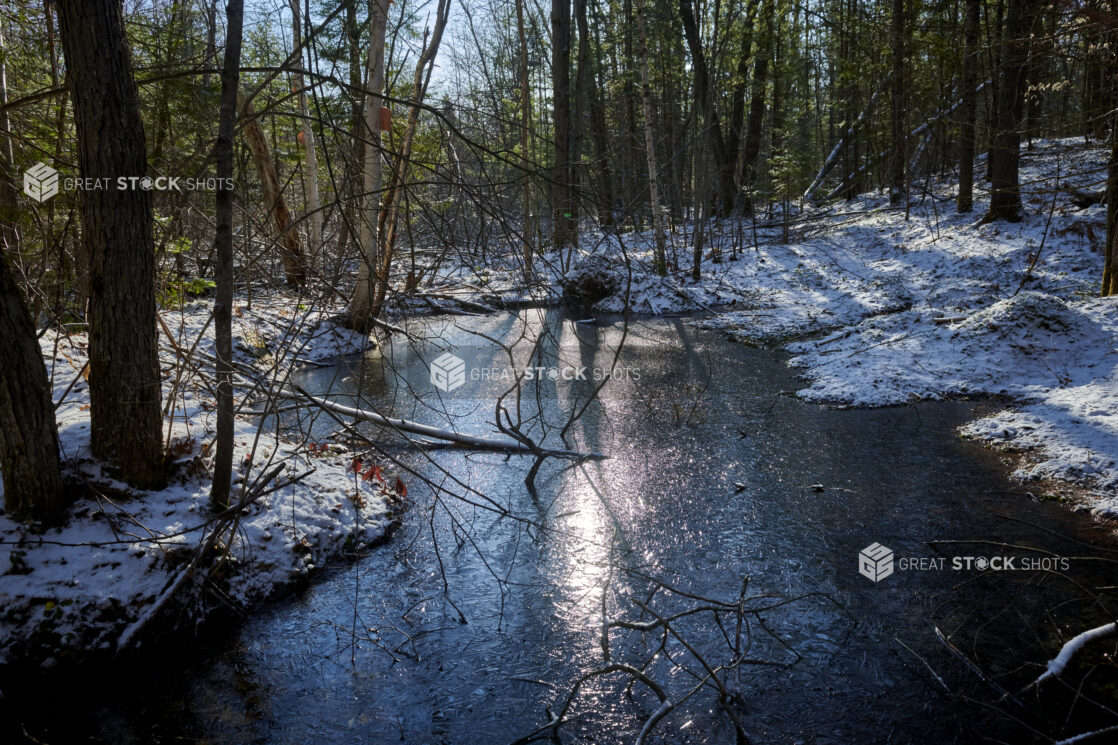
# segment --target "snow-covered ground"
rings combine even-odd
[[[1104,190],[1106,150],[1070,140],[1038,142],[1023,154],[1022,181],[1024,220],[979,224],[987,204],[986,194],[976,194],[975,211],[961,215],[955,211],[953,184],[916,185],[907,216],[904,209],[890,209],[883,194],[809,210],[791,217],[789,243],[771,219],[754,235],[752,224],[707,226],[704,253],[720,249],[721,263],[705,262],[698,283],[688,277],[694,226],[672,235],[680,268],[663,279],[651,272],[650,236],[593,236],[583,242],[580,261],[608,268],[620,289],[594,307],[606,311],[622,311],[626,289],[634,312],[663,313],[714,310],[695,325],[721,330],[742,341],[784,344],[807,385],[797,393],[807,400],[838,405],[875,406],[966,395],[1001,394],[1016,402],[1005,410],[966,426],[961,433],[1002,447],[1029,451],[1016,475],[1023,479],[1058,478],[1093,489],[1092,508],[1118,514],[1118,298],[1098,298],[1106,230],[1104,205],[1077,207],[1075,199]]]
[[[73,505],[66,525],[39,533],[0,514],[0,663],[24,656],[51,661],[98,651],[113,651],[143,627],[163,599],[173,593],[187,608],[186,620],[200,621],[217,592],[227,601],[245,608],[287,586],[334,556],[383,536],[397,498],[394,481],[375,478],[365,463],[360,474],[353,472],[354,453],[336,444],[303,442],[261,431],[259,417],[238,416],[235,429],[234,501],[255,491],[262,492],[218,538],[227,549],[225,567],[201,586],[211,567],[203,567],[187,581],[176,584],[215,524],[208,504],[215,420],[210,374],[194,373],[176,362],[174,342],[210,370],[202,355],[213,354],[210,303],[202,302],[162,313],[161,343],[166,443],[176,462],[168,488],[141,494],[105,474],[89,452],[89,395],[82,372],[87,359],[85,334],[45,334],[40,342],[52,381],[63,454],[70,467],[88,482],[89,493]],[[331,359],[361,351],[365,338],[323,322],[325,311],[300,310],[296,299],[275,297],[235,302],[234,337],[238,361],[264,378],[282,376],[301,360]]]

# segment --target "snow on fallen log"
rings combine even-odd
[[[801,196],[801,200],[810,200],[813,194],[823,181],[836,162],[838,156],[847,140],[853,136],[875,104],[879,96],[892,76],[892,71],[882,81],[877,89],[872,95],[868,103],[848,129],[840,138],[824,162],[814,179]]]
[[[578,459],[589,458],[600,459],[606,457],[599,453],[585,453],[569,450],[555,450],[535,447],[511,438],[491,438],[475,436],[399,418],[388,417],[375,412],[345,406],[308,393],[297,386],[293,386],[295,392],[279,391],[276,395],[289,399],[296,398],[306,399],[323,409],[340,415],[405,432],[448,442],[467,447],[513,453]]]
[[[1091,642],[1114,635],[1118,632],[1118,622],[1111,622],[1079,634],[1064,644],[1057,656],[1048,662],[1046,671],[1031,684],[1028,688],[1034,687],[1047,679],[1060,676],[1075,655]]]

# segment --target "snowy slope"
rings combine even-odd
[[[586,236],[584,252],[613,262],[615,276],[624,283],[632,311],[650,313],[712,312],[694,324],[752,342],[785,343],[807,385],[798,394],[807,400],[840,405],[876,406],[961,395],[1000,394],[1019,400],[1019,405],[965,427],[964,433],[1004,447],[1031,450],[1021,478],[1057,477],[1095,488],[1099,512],[1118,512],[1118,498],[1110,490],[1118,484],[1118,356],[1118,298],[1097,298],[1105,236],[1105,206],[1077,207],[1072,192],[1099,193],[1105,186],[1106,151],[1073,139],[1037,142],[1023,153],[1021,181],[1025,210],[1022,222],[980,224],[988,199],[979,193],[974,213],[955,212],[953,183],[915,184],[909,210],[891,209],[882,193],[790,215],[790,241],[784,244],[777,214],[754,233],[753,224],[706,226],[704,252],[720,249],[721,263],[704,262],[702,280],[691,281],[686,270],[696,229],[690,225],[671,236],[683,268],[662,279],[651,272],[650,235]],[[625,289],[598,304],[599,310],[618,311],[625,307]]]

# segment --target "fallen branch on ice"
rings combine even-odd
[[[556,450],[534,447],[522,442],[509,438],[490,438],[474,436],[398,418],[387,417],[378,413],[346,406],[309,394],[299,386],[291,385],[294,392],[280,391],[275,395],[286,398],[301,398],[309,401],[323,409],[362,421],[389,427],[401,431],[449,442],[466,447],[520,454],[578,459],[592,458],[601,459],[606,457],[599,453],[585,453],[569,450]]]

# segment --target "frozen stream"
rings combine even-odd
[[[559,311],[445,320],[437,335],[465,361],[467,382],[435,399],[425,366],[443,350],[397,342],[384,356],[302,373],[299,383],[350,404],[358,391],[385,411],[445,427],[449,412],[460,430],[482,434],[508,379],[472,380],[472,370],[508,365],[499,349],[455,325],[501,340],[546,330],[542,366],[587,368],[588,381],[545,380],[525,388],[520,411],[560,427],[593,385],[594,367],[608,369],[623,334],[618,376],[568,432],[569,446],[611,456],[579,467],[551,460],[539,471],[534,494],[522,482],[532,459],[443,449],[404,456],[407,465],[453,493],[470,488],[521,519],[500,516],[445,495],[433,510],[434,489],[409,476],[411,506],[393,540],[352,564],[336,564],[303,592],[263,608],[209,653],[182,662],[173,673],[122,674],[107,696],[94,695],[69,725],[102,742],[315,743],[508,743],[542,725],[577,675],[600,664],[600,599],[608,578],[613,616],[637,619],[640,612],[617,598],[647,597],[651,575],[694,593],[734,601],[746,575],[751,593],[804,598],[767,613],[751,655],[777,664],[742,667],[740,719],[752,743],[967,743],[988,735],[1021,743],[1031,739],[1008,719],[949,698],[920,657],[957,693],[992,702],[998,696],[936,638],[937,627],[996,682],[1015,685],[1041,662],[1057,628],[1099,618],[1090,587],[1111,582],[1099,562],[1072,559],[1067,573],[953,571],[955,556],[1042,555],[977,543],[929,545],[930,540],[965,539],[1036,547],[1060,556],[1106,555],[1099,544],[1105,531],[1061,505],[1031,499],[1006,477],[998,455],[959,438],[953,429],[989,405],[955,401],[875,410],[836,410],[805,404],[787,394],[798,386],[781,353],[735,344],[674,319],[622,321],[576,324]],[[632,742],[653,705],[639,685],[632,701],[621,692],[623,679],[611,678],[585,689],[563,734],[565,742]],[[658,724],[652,742],[733,743],[734,730],[712,694],[703,691]],[[894,550],[898,570],[877,584],[858,574],[858,551],[876,541]],[[1007,711],[1040,727],[1064,721],[1067,705],[1052,700]],[[688,628],[693,641],[716,658],[721,640],[712,624],[697,619]],[[945,568],[900,569],[901,557],[944,558]],[[617,631],[616,657],[640,657],[642,645]],[[1069,733],[1095,723],[1089,704],[1079,703]],[[682,691],[694,681],[661,665],[664,684]]]

